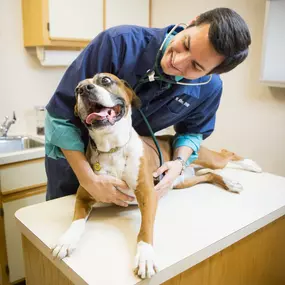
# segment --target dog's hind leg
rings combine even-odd
[[[94,200],[91,199],[89,194],[80,186],[77,192],[76,198],[74,215],[73,220],[70,226],[64,234],[60,238],[56,245],[52,246],[52,253],[55,258],[62,259],[71,254],[75,250],[80,239],[83,233],[84,233],[86,221],[91,211]]]
[[[233,167],[237,166],[245,170],[256,172],[262,172],[261,168],[257,163],[250,159],[246,159],[234,153],[224,149],[220,152],[216,152],[208,149],[205,147],[201,146],[200,150],[198,154],[198,159],[192,163],[202,166],[206,168],[215,169],[222,169],[226,167]]]
[[[244,170],[255,172],[259,173],[262,172],[262,168],[254,161],[250,159],[244,158],[235,154],[235,153],[229,151],[224,149],[222,149],[221,152],[221,154],[225,157],[231,158],[230,159],[226,165],[225,167],[229,167],[230,168],[238,166],[240,168]]]
[[[201,183],[208,183],[215,184],[222,187],[224,189],[231,192],[238,193],[242,191],[242,187],[239,183],[227,178],[223,175],[221,170],[203,169],[199,170],[195,172],[194,168],[190,167],[187,167],[185,173],[181,176],[174,182],[173,189],[181,189],[188,188]]]
[[[202,166],[206,168],[215,169],[222,169],[228,165],[229,161],[238,160],[242,160],[243,158],[231,152],[224,150],[220,152],[213,151],[203,146],[201,146],[199,151],[198,154],[198,159],[193,162],[194,164]]]
[[[198,176],[192,176],[194,177],[184,179],[184,180],[177,184],[174,184],[173,189],[181,189],[188,188],[201,183],[213,183],[213,174],[211,173],[209,173],[204,175]]]
[[[203,178],[204,176],[211,175],[208,182],[215,184],[230,192],[236,193],[240,193],[243,189],[242,185],[238,182],[227,177],[222,173],[222,170],[203,169],[196,171],[196,177],[200,177]]]

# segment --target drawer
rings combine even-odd
[[[0,189],[3,195],[9,194],[15,192],[22,191],[28,189],[42,186],[46,185],[47,179],[45,171],[44,158],[37,159],[5,165],[0,166]]]

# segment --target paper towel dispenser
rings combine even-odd
[[[82,50],[63,50],[49,49],[42,47],[36,47],[36,54],[42,66],[47,66],[45,67],[52,66],[68,66],[77,58],[81,51]]]

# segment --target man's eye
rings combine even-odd
[[[113,82],[112,81],[109,77],[105,76],[106,77],[102,77],[101,82],[103,85],[109,85]]]
[[[202,69],[198,66],[196,65],[198,64],[193,63],[192,65],[195,70],[200,72],[204,70],[200,70]]]

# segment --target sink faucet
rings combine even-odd
[[[13,113],[13,119],[9,121],[8,122],[9,117],[7,116],[5,116],[5,120],[2,124],[1,126],[0,124],[0,136],[5,137],[7,137],[7,134],[12,124],[14,124],[16,122],[16,118],[15,111]]]

